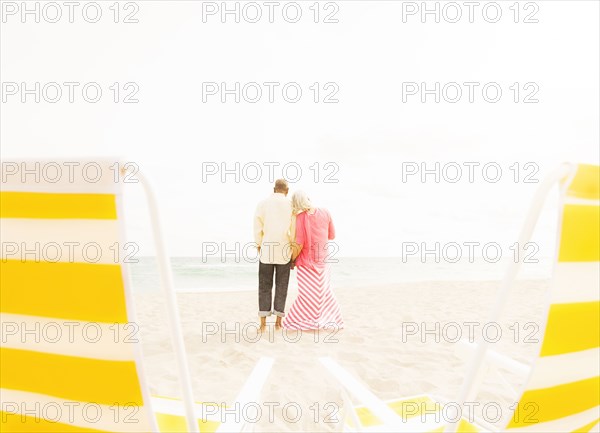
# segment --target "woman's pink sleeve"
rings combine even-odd
[[[296,235],[295,242],[298,244],[303,245],[305,241],[305,222],[304,224],[305,215],[302,213],[296,217]]]
[[[328,235],[328,239],[331,240],[335,239],[335,228],[330,214],[328,212],[329,216],[329,220]]]

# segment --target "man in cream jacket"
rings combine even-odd
[[[261,324],[260,329],[264,331],[266,324],[266,317],[274,313],[277,317],[275,327],[281,327],[281,320],[285,313],[285,306],[287,295],[291,262],[291,247],[294,237],[294,222],[291,203],[287,196],[289,190],[287,181],[283,179],[277,179],[274,186],[274,193],[269,197],[259,203],[256,209],[254,220],[254,236],[259,254],[259,265],[258,280],[259,316]],[[272,291],[274,278],[275,280],[275,297],[272,301]]]

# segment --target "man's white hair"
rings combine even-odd
[[[293,213],[297,214],[307,210],[312,209],[312,204],[307,194],[304,191],[300,190],[293,193],[292,197],[292,201]]]

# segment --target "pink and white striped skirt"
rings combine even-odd
[[[298,289],[299,293],[291,308],[281,324],[286,329],[305,330],[328,329],[342,329],[344,325],[339,305],[331,289],[330,280],[330,269],[328,265],[322,268],[313,268],[305,266],[299,266],[297,269]]]

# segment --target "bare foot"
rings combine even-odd
[[[277,330],[281,329],[281,321],[282,321],[281,317],[278,316],[276,319],[275,325],[275,329]]]
[[[266,317],[261,317],[260,319],[260,323],[259,332],[263,333],[266,329]]]

